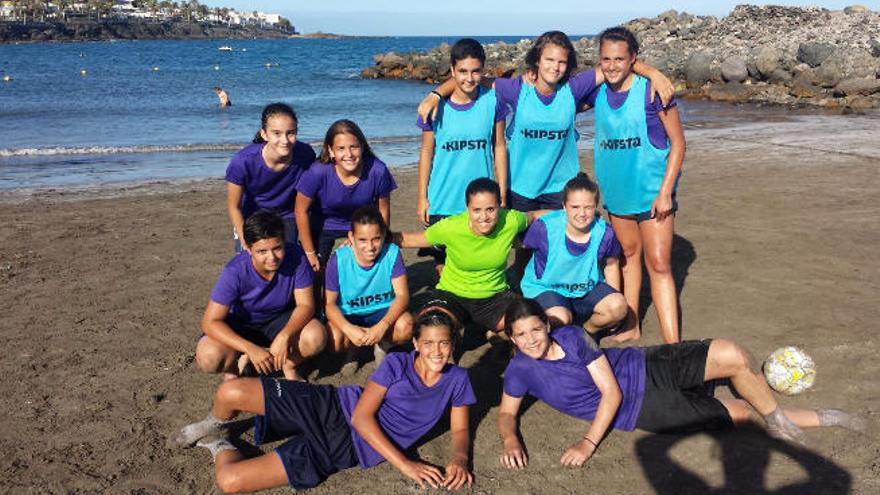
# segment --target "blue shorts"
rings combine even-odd
[[[534,198],[529,198],[510,191],[507,198],[508,208],[524,212],[541,210],[545,209],[554,210],[562,209],[562,193],[548,193],[542,194]]]
[[[571,312],[573,316],[573,323],[580,324],[589,319],[593,313],[596,306],[606,297],[612,294],[618,293],[618,291],[606,283],[600,280],[592,290],[585,295],[579,298],[570,298],[553,291],[545,291],[535,297],[535,301],[539,303],[544,310],[554,307],[562,306]]]
[[[285,326],[289,320],[294,308],[290,308],[267,322],[257,323],[246,322],[232,313],[226,317],[225,321],[238,335],[255,344],[265,347],[269,347],[275,338]]]
[[[387,307],[386,309],[378,310],[372,313],[358,314],[344,315],[347,320],[354,325],[365,327],[371,327],[380,321],[387,313]]]
[[[316,486],[337,471],[358,465],[358,459],[352,442],[351,431],[339,402],[335,387],[275,378],[260,377],[264,396],[264,415],[255,417],[254,441],[258,445],[290,437],[288,441],[276,448],[275,452],[282,462],[290,485],[298,490]]]
[[[651,209],[637,214],[625,214],[619,215],[609,211],[609,214],[622,217],[634,217],[638,223],[651,219]],[[672,198],[672,209],[670,214],[675,214],[678,209],[678,205],[675,193],[673,193]],[[607,204],[604,209],[608,210]]]

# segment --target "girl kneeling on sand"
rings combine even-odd
[[[215,394],[213,408],[205,420],[184,427],[174,440],[181,446],[198,445],[209,449],[214,457],[217,485],[225,492],[248,492],[288,484],[297,489],[313,488],[334,472],[358,465],[366,469],[387,460],[403,474],[424,488],[426,484],[436,488],[457,489],[473,481],[467,467],[469,456],[469,406],[476,401],[466,370],[448,363],[453,348],[453,335],[449,318],[443,312],[431,311],[419,317],[414,326],[413,353],[391,352],[371,377],[365,388],[353,385],[339,387],[268,378],[244,378],[223,383]],[[453,455],[444,470],[407,458],[402,451],[415,443],[435,425],[449,408]],[[257,444],[292,437],[275,451],[247,460],[225,437],[228,425],[239,412],[258,414],[254,436]]]
[[[521,284],[522,293],[526,297],[535,299],[545,310],[553,326],[580,324],[591,334],[616,326],[627,316],[627,303],[620,291],[620,270],[618,262],[620,247],[611,228],[597,213],[599,194],[597,185],[582,173],[567,182],[562,192],[563,210],[555,210],[543,216],[531,225],[525,235],[523,245],[534,252],[526,268]]]
[[[386,242],[387,228],[379,211],[373,205],[357,209],[351,218],[351,228],[348,234],[349,245],[338,248],[329,258],[325,271],[325,312],[332,339],[334,352],[350,351],[342,374],[352,374],[357,368],[355,352],[360,347],[373,346],[377,366],[381,361],[388,347],[408,341],[412,334],[412,317],[406,310],[409,303],[409,294],[406,270],[398,245]]]
[[[332,124],[326,133],[321,154],[317,162],[305,172],[298,183],[295,211],[300,233],[300,241],[311,266],[317,272],[325,265],[336,240],[347,237],[352,214],[357,208],[368,205],[376,205],[381,213],[386,225],[390,225],[390,194],[397,186],[385,164],[374,155],[362,131],[353,121],[339,120]],[[308,227],[310,209],[317,200],[324,220],[316,243]]]
[[[506,308],[518,296],[511,291],[505,272],[509,253],[517,236],[527,228],[530,222],[546,211],[525,213],[500,207],[500,189],[496,182],[488,178],[477,178],[466,187],[465,198],[467,211],[443,219],[421,232],[402,232],[394,235],[400,246],[406,248],[419,248],[434,245],[445,246],[447,255],[446,263],[436,287],[435,297],[449,305],[461,325],[473,322],[492,332],[500,332],[504,324],[503,314]]]
[[[215,285],[202,320],[203,337],[199,340],[196,350],[196,362],[201,370],[211,373],[225,372],[227,379],[235,377],[241,368],[236,365],[238,358],[243,354],[260,374],[282,371],[287,378],[300,379],[295,367],[304,360],[319,353],[326,345],[327,333],[323,325],[313,317],[315,306],[312,289],[313,273],[300,249],[296,245],[284,243],[285,229],[283,220],[275,214],[261,211],[250,216],[244,223],[243,236],[246,248],[227,263]]]
[[[317,156],[309,145],[297,140],[298,120],[295,111],[284,103],[272,103],[263,109],[260,129],[254,138],[253,143],[240,150],[231,160],[226,170],[228,214],[234,230],[235,252],[241,251],[244,220],[257,211],[262,210],[275,212],[284,220],[286,227],[285,243],[295,244],[297,240],[297,225],[294,219],[294,202],[296,195],[295,187],[303,171],[307,169]]]
[[[563,465],[580,466],[591,457],[611,426],[628,432],[636,428],[652,432],[664,432],[725,427],[751,422],[753,410],[763,418],[771,437],[798,442],[803,442],[802,427],[841,426],[856,429],[864,428],[863,420],[839,410],[784,408],[778,404],[761,373],[753,368],[747,351],[734,342],[723,339],[694,341],[643,348],[613,348],[602,351],[580,327],[566,326],[551,330],[543,308],[533,300],[525,299],[511,305],[506,312],[506,330],[518,351],[506,368],[497,425],[503,439],[502,465],[518,470],[526,466],[528,460],[517,434],[517,417],[524,395],[530,394],[557,410],[574,417],[591,421],[586,433],[566,450],[560,461]],[[711,381],[727,378],[741,399],[714,399]]]

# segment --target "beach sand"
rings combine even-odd
[[[839,429],[808,431],[809,447],[800,448],[773,441],[757,430],[681,435],[612,432],[585,467],[571,470],[558,466],[559,456],[584,430],[584,424],[536,402],[522,414],[521,429],[532,462],[525,471],[509,472],[499,466],[500,443],[495,424],[506,350],[485,344],[466,352],[461,362],[469,368],[480,404],[473,408],[475,493],[500,493],[877,493],[880,489],[880,445],[876,440],[880,402],[878,317],[880,221],[878,122],[876,114],[787,121],[733,128],[688,130],[689,148],[680,193],[673,261],[681,293],[684,338],[729,337],[745,345],[759,360],[782,345],[800,345],[817,361],[817,385],[800,396],[781,399],[785,404],[834,406],[866,414],[871,428],[867,436]],[[211,288],[232,248],[221,179],[189,183],[106,188],[96,192],[49,191],[5,196],[0,202],[0,272],[5,350],[0,363],[3,425],[0,431],[0,493],[213,493],[214,473],[209,455],[204,449],[174,450],[165,447],[166,438],[185,424],[204,417],[220,378],[199,373],[193,363],[199,321]],[[386,464],[365,472],[353,468],[333,476],[314,493],[412,493],[417,488]],[[411,169],[394,171],[400,187],[392,198],[394,228],[415,229],[415,175]],[[444,465],[449,449],[449,435],[442,431],[416,450],[424,460]],[[413,290],[421,292],[431,281],[431,264],[406,250]],[[642,346],[660,343],[654,309],[647,307]],[[317,383],[365,382],[374,366],[370,362],[352,379],[311,376]]]

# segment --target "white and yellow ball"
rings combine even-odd
[[[773,390],[786,395],[796,395],[808,389],[815,383],[816,369],[813,359],[802,350],[792,345],[775,350],[764,362],[763,371],[768,384]]]

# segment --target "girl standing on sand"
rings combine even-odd
[[[804,441],[802,427],[839,426],[857,430],[864,430],[864,420],[839,410],[790,408],[779,405],[759,370],[752,369],[747,351],[734,342],[722,339],[694,341],[643,348],[630,347],[602,350],[579,327],[567,326],[551,330],[543,308],[532,299],[515,302],[506,312],[506,332],[518,350],[504,372],[503,392],[498,417],[498,427],[503,440],[502,466],[513,469],[523,469],[529,461],[517,434],[517,418],[524,396],[530,394],[560,412],[590,422],[587,431],[562,454],[560,464],[580,467],[593,455],[611,427],[626,431],[673,432],[723,428],[763,420],[771,437],[800,443]],[[715,399],[710,381],[728,378],[740,399]],[[752,418],[755,411],[761,418]]]
[[[577,103],[604,81],[602,71],[590,70],[573,75],[577,65],[576,52],[568,36],[561,31],[550,31],[539,36],[526,54],[527,75],[512,79],[496,78],[493,84],[498,101],[510,108],[512,118],[507,130],[509,153],[509,182],[510,195],[506,203],[514,210],[527,211],[562,208],[560,192],[566,182],[580,170],[576,147],[577,135],[574,125]],[[455,89],[454,79],[449,79],[432,92],[420,103],[418,113],[424,120],[436,112],[440,100],[449,97]],[[668,99],[675,92],[671,82],[660,72],[642,63],[637,63],[634,70],[651,78],[663,99]]]
[[[225,493],[249,492],[288,484],[298,490],[316,486],[334,472],[359,465],[365,469],[387,461],[400,472],[420,485],[455,490],[472,483],[472,474],[468,471],[469,449],[469,406],[476,401],[466,370],[448,363],[453,347],[453,334],[450,320],[442,311],[428,311],[415,322],[413,341],[414,352],[391,352],[370,378],[366,386],[348,385],[339,387],[268,378],[245,378],[222,383],[215,394],[212,410],[205,420],[185,426],[173,440],[183,447],[195,445],[208,448],[214,459],[217,485]],[[448,408],[453,453],[444,470],[406,457],[403,452],[430,431]],[[240,412],[257,414],[254,437],[257,444],[291,437],[274,451],[248,460],[227,440],[228,426]]]
[[[296,187],[298,192],[295,204],[296,221],[300,232],[300,242],[311,266],[317,272],[325,265],[336,240],[347,237],[350,227],[350,220],[355,210],[366,205],[376,205],[386,225],[390,225],[390,194],[397,186],[385,164],[374,155],[361,129],[351,120],[338,120],[332,124],[326,133],[321,154],[317,162],[302,175]],[[309,229],[309,211],[315,201],[319,202],[323,218],[323,223],[316,243]]]
[[[288,379],[301,379],[295,367],[306,359],[319,353],[327,342],[327,333],[323,325],[314,318],[313,273],[299,247],[285,242],[285,224],[278,215],[260,210],[245,221],[243,230],[244,250],[234,256],[224,268],[214,287],[202,320],[203,335],[197,344],[195,361],[201,370],[210,373],[226,373],[225,379],[236,378],[241,367],[236,366],[238,358],[244,355],[260,375],[282,370]]]
[[[263,109],[260,129],[255,136],[252,143],[239,151],[231,160],[226,170],[228,214],[234,230],[233,235],[236,253],[240,251],[244,220],[256,211],[265,210],[279,214],[286,223],[286,243],[297,243],[297,225],[294,219],[294,201],[296,194],[295,186],[301,174],[314,161],[316,156],[312,148],[305,143],[297,141],[298,118],[291,106],[281,103],[272,103]]]
[[[523,295],[536,300],[545,310],[553,326],[580,324],[591,334],[617,326],[627,316],[627,302],[618,290],[620,286],[620,270],[618,262],[620,247],[613,230],[597,213],[599,194],[597,185],[584,174],[580,174],[567,182],[562,192],[563,210],[554,210],[531,224],[524,237],[523,246],[534,252],[526,268],[521,285]]]
[[[526,212],[544,209],[562,209],[560,192],[565,183],[580,171],[577,149],[577,132],[574,126],[579,101],[595,90],[604,80],[603,71],[590,70],[573,74],[577,66],[577,57],[573,44],[565,33],[558,31],[548,31],[538,37],[525,55],[527,74],[513,79],[499,78],[492,84],[499,102],[509,107],[512,116],[506,132],[509,143],[509,194],[504,204],[515,210]],[[674,92],[673,84],[658,70],[639,62],[634,69],[639,73],[650,77],[663,100],[668,100]],[[424,118],[435,112],[439,101],[452,93],[455,84],[448,79],[420,103],[418,113]],[[528,258],[527,250],[517,249],[512,271],[516,278],[520,278]]]
[[[349,244],[339,248],[330,255],[325,270],[325,313],[332,338],[333,350],[337,352],[350,351],[342,371],[344,375],[352,374],[357,368],[355,351],[362,347],[373,346],[377,366],[382,360],[389,346],[405,343],[412,335],[412,317],[408,311],[409,297],[406,270],[398,245],[386,242],[387,228],[379,211],[374,206],[365,206],[355,211],[351,219],[351,228],[348,233]]]
[[[463,212],[466,208],[464,200],[465,187],[474,179],[481,177],[495,178],[501,187],[503,205],[506,189],[508,168],[506,143],[503,137],[506,107],[498,102],[494,91],[480,86],[485,60],[485,53],[481,44],[473,39],[465,38],[457,41],[450,50],[450,72],[455,88],[449,98],[441,101],[435,119],[426,121],[419,118],[417,125],[423,131],[419,163],[417,217],[427,227],[448,216]],[[446,253],[438,249],[434,254],[437,270],[441,272]]]
[[[657,313],[664,343],[679,342],[679,311],[677,294],[671,266],[671,253],[673,241],[677,182],[681,172],[686,145],[678,110],[673,100],[665,107],[650,99],[652,84],[633,72],[639,48],[638,42],[632,32],[620,26],[605,30],[599,37],[600,63],[606,82],[597,91],[586,98],[586,103],[594,107],[596,132],[594,155],[596,175],[616,234],[621,244],[625,260],[623,267],[623,290],[633,317],[621,339],[638,339],[640,335],[638,312],[642,278],[642,258],[643,254],[649,276],[653,303]]]

